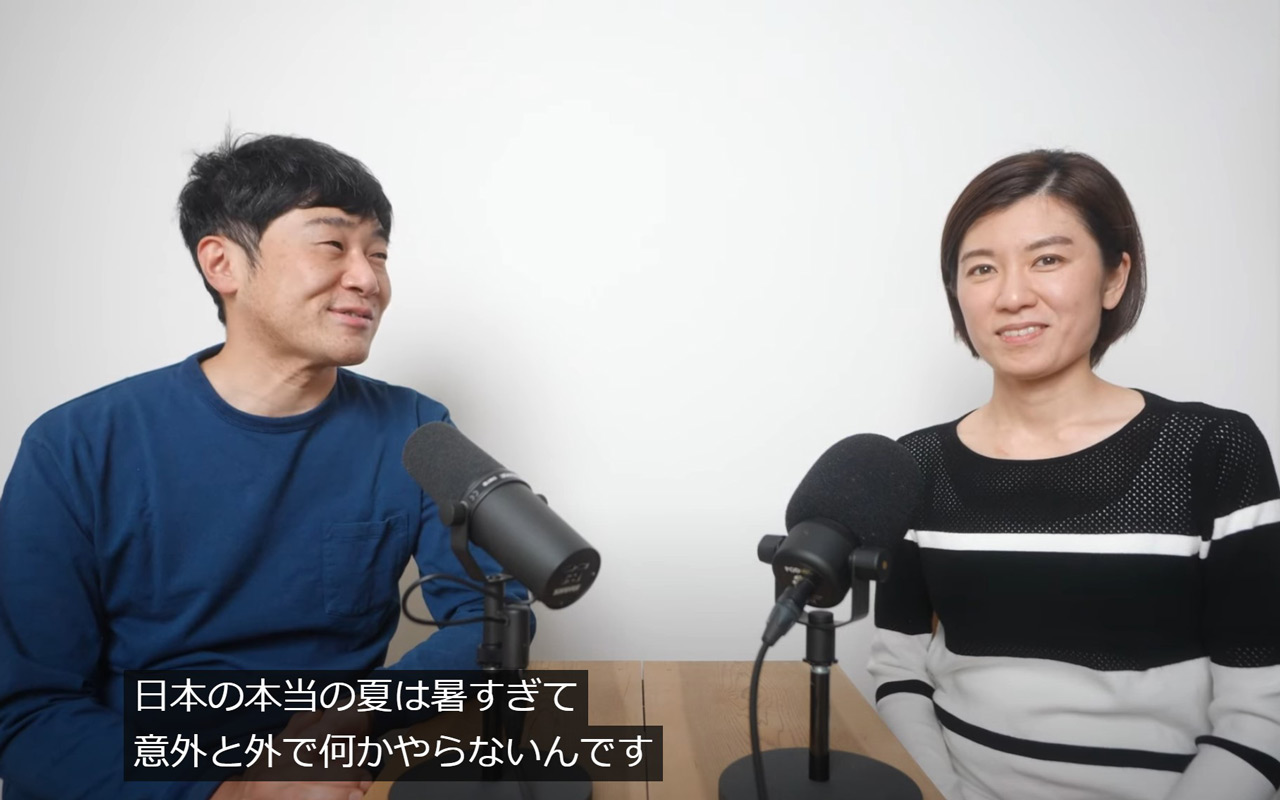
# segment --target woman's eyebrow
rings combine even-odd
[[[1063,235],[1055,235],[1040,239],[1031,243],[1025,248],[1027,252],[1053,245],[1073,245],[1074,241],[1070,237]]]
[[[981,256],[994,258],[995,254],[992,250],[985,248],[981,248],[977,249],[971,250],[962,255],[959,261],[962,262],[972,257],[976,257]]]
[[[1026,246],[1025,250],[1028,252],[1054,245],[1073,245],[1074,241],[1070,237],[1063,235],[1053,235],[1035,241]],[[958,261],[962,262],[973,257],[995,257],[995,252],[987,248],[978,248],[964,253]]]

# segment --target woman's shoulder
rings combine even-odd
[[[899,437],[897,441],[911,453],[922,467],[932,464],[939,460],[947,443],[955,434],[955,428],[961,418],[958,418],[915,430]]]
[[[950,421],[937,424],[915,430],[898,437],[897,442],[909,448],[913,445],[940,439],[946,432],[957,424],[958,420],[950,420]]]
[[[1258,427],[1248,413],[1234,409],[1215,405],[1201,401],[1173,400],[1139,388],[1147,403],[1146,412],[1180,418],[1205,431],[1240,435],[1248,437],[1262,437]]]
[[[1220,507],[1215,511],[1218,515],[1250,503],[1274,498],[1280,491],[1276,484],[1276,472],[1269,445],[1264,434],[1248,413],[1199,401],[1174,401],[1143,391],[1150,407],[1157,413],[1164,413],[1167,423],[1161,427],[1164,438],[1183,440],[1199,466],[1201,474],[1213,482]]]

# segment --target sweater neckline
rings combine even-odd
[[[1144,404],[1138,413],[1113,433],[1090,445],[1072,452],[1052,457],[1029,459],[1004,458],[985,455],[972,449],[961,440],[958,434],[958,424],[974,412],[972,410],[953,421],[943,425],[943,435],[953,451],[965,457],[991,465],[1021,466],[1058,463],[1084,457],[1110,446],[1120,440],[1133,429],[1141,424],[1155,412],[1155,407],[1163,398],[1141,389],[1133,388],[1143,396]]]
[[[217,354],[224,347],[221,343],[197,352],[183,361],[179,368],[181,379],[191,387],[205,404],[209,406],[216,414],[228,422],[243,429],[271,433],[283,433],[307,429],[326,417],[337,403],[343,381],[342,370],[338,370],[338,378],[328,395],[314,408],[299,414],[281,417],[271,417],[249,414],[233,407],[217,393],[200,366],[201,362]]]

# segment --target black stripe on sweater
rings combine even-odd
[[[1177,772],[1183,772],[1191,762],[1194,756],[1129,749],[1096,747],[1041,742],[1014,737],[994,732],[963,721],[936,705],[935,710],[940,723],[949,730],[965,738],[992,749],[1020,756],[1042,760],[1095,766],[1136,768]]]
[[[1151,669],[1207,656],[1202,635],[1203,616],[1202,564],[1199,558],[1136,554],[1120,554],[954,551],[925,548],[921,556],[924,571],[929,577],[929,592],[946,632],[946,648],[954,654],[975,657],[1037,658],[1069,663],[1099,671],[1129,671]],[[1267,606],[1234,606],[1240,627],[1258,629],[1260,616],[1237,611]]]
[[[875,700],[879,702],[885,697],[898,693],[915,693],[931,699],[935,689],[924,681],[916,680],[902,680],[883,683],[877,688]]]
[[[1232,753],[1248,763],[1264,775],[1276,789],[1280,790],[1280,761],[1272,756],[1257,750],[1220,737],[1212,736],[1201,736],[1196,739],[1196,744],[1210,744]]]

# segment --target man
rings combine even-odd
[[[105,387],[46,413],[28,429],[0,500],[0,772],[7,800],[37,797],[272,797],[345,798],[361,794],[357,782],[304,786],[234,782],[215,784],[123,783],[123,674],[125,670],[284,669],[370,670],[381,664],[398,618],[397,581],[412,555],[423,572],[462,573],[433,505],[402,468],[399,454],[408,435],[422,423],[449,419],[445,407],[414,391],[362,377],[341,368],[363,362],[392,296],[387,261],[392,209],[377,180],[356,160],[314,140],[271,136],[226,144],[196,160],[180,199],[180,230],[226,327],[226,341],[176,364]],[[395,665],[415,669],[474,668],[480,625],[443,628]],[[480,616],[482,596],[451,582],[427,586],[428,605],[436,621]],[[476,551],[482,568],[498,571],[492,559]]]

